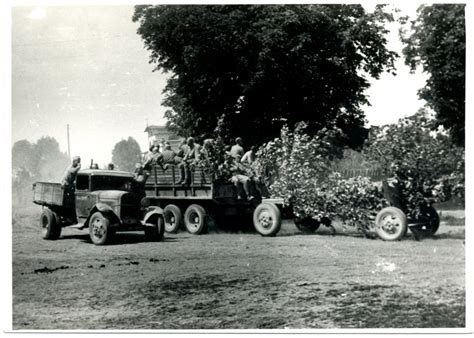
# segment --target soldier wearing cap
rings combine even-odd
[[[62,179],[61,184],[63,188],[74,186],[74,184],[77,174],[81,167],[81,160],[79,156],[75,156],[72,161],[72,163],[66,170]]]

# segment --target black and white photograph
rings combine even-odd
[[[2,44],[2,84],[3,184],[2,214],[8,216],[4,233],[4,280],[9,280],[2,331],[13,333],[230,333],[311,334],[324,333],[473,333],[469,321],[470,261],[466,227],[466,170],[465,150],[470,138],[466,118],[466,41],[471,13],[469,4],[458,2],[358,2],[247,3],[101,2],[49,3],[13,1],[4,6],[8,41]]]

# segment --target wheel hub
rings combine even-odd
[[[105,231],[103,223],[100,219],[96,219],[93,223],[93,232],[94,236],[100,238],[104,236]]]
[[[383,220],[382,229],[386,232],[392,234],[396,233],[398,228],[400,225],[398,218],[392,216],[388,216]]]
[[[266,228],[270,227],[272,223],[272,219],[271,215],[267,212],[261,212],[259,216],[259,223],[265,228]]]

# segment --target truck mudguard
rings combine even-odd
[[[148,220],[152,218],[152,217],[156,217],[156,215],[163,215],[163,209],[159,207],[153,206],[152,206],[148,208],[143,220],[144,223],[148,223]]]
[[[93,214],[98,211],[102,213],[102,214],[110,219],[112,225],[120,223],[120,219],[119,217],[113,209],[108,205],[104,203],[99,202],[92,208],[88,218],[86,222],[84,223],[88,225],[90,219]]]

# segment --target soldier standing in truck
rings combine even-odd
[[[73,206],[74,202],[75,182],[77,174],[81,167],[81,160],[79,156],[75,156],[72,161],[72,164],[67,168],[65,172],[62,180],[61,185],[64,190],[64,199],[65,205],[69,206]]]

